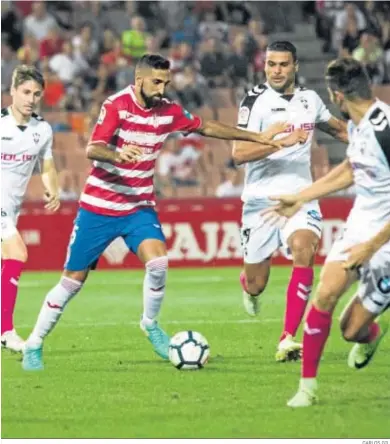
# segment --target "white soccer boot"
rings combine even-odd
[[[290,335],[286,335],[286,337],[279,343],[275,357],[275,361],[279,362],[296,361],[300,359],[302,355],[302,347],[303,347],[301,343],[295,342],[294,338]]]
[[[248,314],[249,315],[253,317],[257,316],[258,313],[260,308],[259,297],[260,296],[252,296],[248,293],[246,291],[245,273],[242,271],[240,275],[240,283],[243,290],[243,302],[245,310]]]
[[[363,368],[368,365],[375,354],[381,341],[388,331],[390,326],[390,310],[388,310],[387,313],[382,315],[377,321],[379,325],[380,329],[380,333],[376,339],[370,343],[362,344],[358,343],[353,346],[349,354],[348,359],[348,367],[359,370]]]
[[[318,397],[316,393],[318,389],[318,385],[315,378],[301,378],[298,391],[294,397],[287,402],[287,406],[292,408],[309,407],[313,405],[318,403]]]
[[[24,348],[25,342],[16,332],[15,329],[5,332],[1,335],[1,346],[14,352],[22,352]]]

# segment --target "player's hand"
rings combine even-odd
[[[47,190],[44,194],[44,201],[46,202],[45,207],[45,209],[47,209],[53,212],[55,212],[59,209],[61,204],[58,192],[57,194],[53,194],[48,191]]]
[[[289,147],[294,145],[298,143],[304,143],[307,141],[309,134],[308,132],[302,129],[295,129],[290,135],[285,137],[286,138],[279,139],[283,147]]]
[[[276,122],[268,127],[262,134],[272,140],[276,135],[283,133],[289,128],[290,124],[286,122]]]
[[[349,253],[348,259],[343,263],[343,268],[348,270],[352,270],[360,266],[369,261],[376,251],[376,249],[373,244],[369,241],[362,243],[358,244],[344,250],[343,253]]]
[[[277,204],[262,211],[260,213],[264,221],[272,225],[282,225],[286,223],[287,219],[291,217],[297,213],[302,207],[303,203],[297,195],[281,195],[279,196],[271,196],[270,200],[278,202]]]
[[[139,161],[142,155],[142,150],[139,146],[128,144],[122,146],[122,150],[119,154],[119,162],[122,163],[130,163]]]

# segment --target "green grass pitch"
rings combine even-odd
[[[179,371],[156,356],[138,326],[142,305],[142,271],[94,272],[83,290],[68,307],[58,327],[47,340],[45,348],[45,371],[33,374],[22,372],[19,356],[2,351],[2,438],[226,438],[306,438],[310,437],[390,438],[390,336],[384,339],[380,350],[368,368],[355,372],[347,367],[346,360],[350,346],[341,339],[336,318],[327,346],[320,373],[320,405],[309,409],[289,410],[285,402],[296,392],[300,368],[298,363],[277,364],[274,360],[275,347],[280,333],[284,306],[284,296],[290,268],[273,268],[268,288],[264,295],[261,316],[254,320],[247,317],[242,308],[241,293],[237,280],[239,270],[231,268],[220,269],[170,270],[165,303],[160,321],[170,334],[189,329],[200,331],[209,340],[212,358],[204,370],[189,372]],[[35,320],[45,294],[58,279],[59,273],[26,273],[22,277],[16,315],[16,325],[21,335],[27,336]],[[339,306],[339,312],[348,299],[344,297]]]

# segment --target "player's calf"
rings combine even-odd
[[[44,339],[52,330],[58,322],[63,312],[65,307],[69,302],[81,289],[84,283],[73,279],[66,276],[62,276],[60,282],[55,287],[50,290],[45,299],[43,304],[33,331],[26,342],[29,347],[36,347],[41,346]]]
[[[27,249],[20,235],[17,231],[9,237],[2,240],[2,262],[1,285],[1,333],[2,335],[7,332],[12,332],[14,328],[13,317],[17,296],[19,280],[25,263],[28,257]]]
[[[168,359],[169,337],[158,325],[156,320],[160,312],[165,293],[166,282],[168,267],[168,256],[161,256],[156,258],[152,259],[145,263],[145,274],[143,290],[144,308],[143,314],[141,320],[141,328],[146,334],[156,353],[164,359]]]

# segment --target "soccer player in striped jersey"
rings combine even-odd
[[[53,134],[50,125],[34,112],[43,95],[44,81],[42,74],[33,66],[20,65],[13,71],[11,91],[12,103],[8,108],[1,109],[1,137],[2,141],[1,158],[1,200],[2,256],[1,289],[1,346],[17,352],[22,350],[24,342],[16,332],[14,328],[13,317],[17,294],[19,280],[24,264],[27,260],[27,249],[17,227],[17,221],[28,183],[34,171],[41,171],[42,180],[46,190],[46,208],[55,211],[60,207],[57,174],[54,163],[52,153]]]
[[[58,321],[67,303],[81,290],[90,270],[94,268],[100,255],[115,238],[122,237],[129,248],[145,265],[145,276],[143,288],[144,310],[140,324],[157,354],[164,359],[168,358],[169,337],[161,328],[156,321],[165,293],[168,259],[164,235],[154,207],[155,201],[153,182],[155,163],[164,141],[173,132],[197,132],[205,136],[229,140],[240,139],[259,143],[265,156],[282,148],[307,139],[306,131],[298,130],[289,136],[276,142],[271,141],[276,129],[267,133],[255,133],[231,127],[215,121],[202,121],[200,117],[190,114],[180,106],[163,98],[170,79],[169,61],[158,55],[147,54],[137,63],[135,85],[131,85],[110,97],[104,103],[87,148],[87,156],[95,162],[80,199],[80,206],[71,235],[64,272],[59,282],[47,295],[32,333],[26,343],[23,360],[23,368],[27,370],[43,369],[42,352],[44,339]]]

